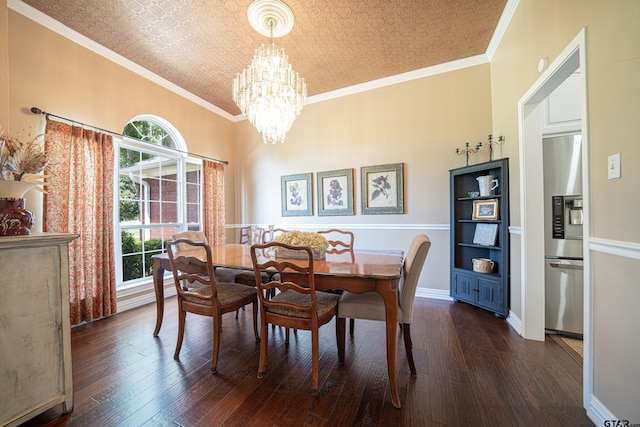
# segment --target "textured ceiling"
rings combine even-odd
[[[295,25],[288,35],[273,40],[277,45],[284,48],[295,71],[305,78],[310,96],[390,76],[485,53],[507,0],[285,0],[295,15]],[[248,21],[247,10],[251,0],[22,0],[27,4],[100,44],[233,115],[241,114],[231,96],[233,77],[250,63],[256,47],[269,40],[252,29]]]

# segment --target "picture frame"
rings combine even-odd
[[[323,172],[317,172],[316,177],[318,216],[339,216],[354,215],[353,188],[353,169],[343,169]]]
[[[473,200],[473,209],[472,220],[498,220],[498,199],[486,199],[484,200]]]
[[[283,176],[281,178],[281,192],[282,216],[286,217],[291,216],[313,216],[312,173],[299,174]]]
[[[493,223],[491,224],[484,223],[476,224],[475,232],[473,240],[473,244],[485,246],[495,246],[497,235],[498,228],[498,224]]]
[[[361,190],[362,214],[404,214],[404,163],[391,164],[361,167]]]

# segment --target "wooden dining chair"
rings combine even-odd
[[[180,232],[176,233],[171,236],[171,240],[186,239],[196,242],[208,243],[205,233],[201,231],[187,230],[189,231]]]
[[[354,235],[352,232],[339,229],[329,229],[325,230],[317,231],[317,233],[322,235],[327,239],[329,246],[326,251],[327,254],[336,254],[349,253],[351,257],[351,262],[355,262],[354,245]],[[352,317],[350,320],[349,326],[351,335],[353,336],[355,321]]]
[[[353,262],[355,258],[354,255],[354,235],[352,232],[338,229],[330,229],[326,230],[317,231],[318,234],[322,235],[327,239],[329,246],[326,251],[327,254],[335,254],[350,253]]]
[[[208,241],[204,232],[200,231],[187,231],[183,232],[176,233],[171,236],[171,240],[186,239],[190,240],[194,242],[200,242],[208,244]],[[236,274],[241,274],[242,270],[220,267],[215,269],[216,280],[219,282],[234,282]]]
[[[403,269],[403,274],[398,287],[398,298],[399,302],[398,315],[398,321],[403,333],[406,353],[412,377],[417,375],[412,352],[412,344],[410,332],[410,327],[413,316],[413,306],[419,278],[427,255],[431,245],[429,238],[422,233],[414,237],[404,262]],[[360,319],[386,321],[385,305],[382,296],[375,292],[355,293],[344,291],[340,297],[338,314],[339,318]],[[344,340],[344,330],[340,336]],[[344,329],[344,320],[341,325]]]
[[[281,234],[288,232],[289,230],[284,229],[280,228],[275,228],[272,230],[265,230],[263,234],[262,235],[262,243],[264,244],[269,242],[276,237]]]
[[[179,361],[179,355],[183,341],[187,312],[212,317],[213,350],[212,357],[211,372],[216,373],[220,345],[221,333],[222,314],[235,311],[239,308],[249,304],[253,305],[253,322],[255,338],[259,341],[257,325],[257,292],[255,288],[228,282],[217,282],[211,260],[211,250],[208,244],[201,242],[196,242],[186,239],[178,239],[167,242],[167,250],[178,298],[179,330],[174,359]]]
[[[248,244],[259,243],[263,241],[263,234],[265,233],[265,229],[261,227],[249,226],[243,226],[240,230],[241,234],[240,235],[239,244]]]
[[[263,228],[257,227],[257,235],[251,236],[252,232],[250,227],[242,227],[241,230],[242,231],[241,235],[240,244],[245,244],[262,243],[264,239],[265,230]],[[255,281],[253,271],[242,270],[235,275],[234,280],[237,283],[250,286],[255,286]],[[269,281],[269,276],[266,272],[262,272],[262,278],[263,282]],[[257,241],[254,239],[257,237]]]
[[[268,331],[267,324],[278,325],[287,328],[307,330],[311,331],[312,353],[312,392],[315,396],[319,390],[319,327],[331,321],[336,314],[339,295],[315,290],[314,278],[314,262],[312,250],[308,247],[290,245],[277,242],[272,242],[262,245],[252,245],[251,254],[260,305],[260,320],[262,337],[259,364],[257,376],[263,379],[266,369],[268,342]],[[279,248],[300,252],[306,254],[306,259],[298,259],[294,261],[289,259],[276,260],[262,256],[265,250]],[[274,279],[266,283],[262,282],[260,273],[268,269],[277,274],[278,280]],[[339,356],[344,354],[344,340],[337,337],[338,350]],[[341,331],[344,335],[344,324],[340,328],[336,320],[336,335]],[[279,291],[271,297],[273,290]],[[338,346],[343,342],[343,347]]]
[[[240,237],[238,243],[241,244],[249,244],[251,240],[251,227],[249,226],[244,226],[240,228]]]

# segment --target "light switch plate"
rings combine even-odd
[[[621,177],[621,153],[616,153],[608,157],[608,180],[616,179]]]

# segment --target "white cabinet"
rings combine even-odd
[[[29,236],[16,236],[0,237],[0,426],[17,425],[57,405],[61,405],[63,412],[71,412],[73,405],[69,305],[68,243],[78,236],[73,234],[36,233]]]
[[[544,100],[543,104],[542,125],[542,135],[549,135],[567,132],[575,132],[581,130],[581,106],[580,73],[576,72],[570,76]]]

